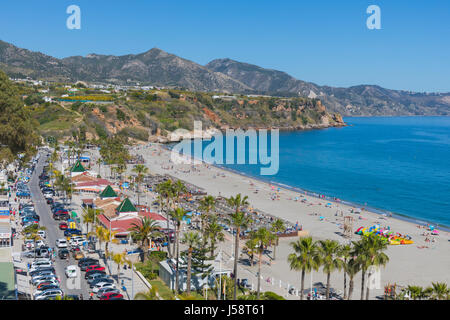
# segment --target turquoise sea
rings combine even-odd
[[[390,213],[416,222],[438,224],[448,229],[450,225],[450,117],[360,117],[344,119],[348,127],[306,131],[280,132],[279,143],[279,172],[271,176],[260,175],[260,168],[266,166],[258,164],[223,164],[217,166],[281,186],[339,199],[356,205]],[[246,149],[246,163],[249,163],[249,152],[257,152],[250,148],[247,140]],[[203,141],[203,151],[215,138],[210,141]],[[226,154],[226,141],[224,136],[222,153]],[[197,159],[202,156],[194,154]]]
[[[265,181],[335,197],[364,206],[387,211],[408,217],[419,222],[431,222],[450,227],[450,117],[361,117],[344,119],[349,126],[340,128],[294,132],[280,132],[279,172],[272,176],[260,176],[260,165],[223,165],[221,166]]]

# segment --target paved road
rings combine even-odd
[[[63,231],[59,230],[58,226],[58,222],[53,219],[50,207],[46,202],[39,187],[39,175],[42,173],[47,157],[42,153],[36,166],[29,184],[32,200],[35,206],[36,211],[40,217],[40,225],[46,227],[46,241],[49,247],[56,248],[56,239],[65,238]],[[57,256],[55,260],[55,270],[58,277],[61,281],[61,288],[66,295],[83,295],[83,299],[88,299],[89,295],[89,288],[85,279],[84,278],[84,273],[80,276],[79,281],[67,280],[64,271],[66,266],[71,265],[76,265],[77,261],[71,257],[69,261],[65,260],[62,260]]]

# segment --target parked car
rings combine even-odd
[[[106,275],[106,272],[103,270],[92,270],[90,271],[85,273],[85,279],[88,279],[90,275],[97,274],[101,274]]]
[[[107,288],[116,288],[115,284],[114,283],[104,282],[99,282],[101,283],[97,283],[92,289],[92,290],[94,293],[98,293],[100,289]]]
[[[77,266],[73,265],[70,265],[65,268],[65,273],[68,279],[69,278],[73,278],[77,277],[78,273],[77,270]]]
[[[56,246],[59,248],[66,248],[68,247],[67,240],[62,238],[61,239],[57,239],[56,242]]]
[[[64,230],[68,229],[68,225],[67,222],[63,222],[59,223],[59,228],[60,230]]]
[[[36,296],[35,295],[35,300],[42,300],[46,298],[59,296],[63,296],[63,293],[61,289],[49,289]]]
[[[58,251],[58,255],[60,259],[69,259],[69,254],[70,254],[67,248],[63,248]]]
[[[32,279],[31,282],[34,285],[41,283],[45,281],[50,281],[55,280],[56,282],[57,278],[56,275],[52,274],[50,275],[36,276],[36,278]]]
[[[97,297],[101,297],[104,294],[110,292],[120,293],[120,290],[114,287],[108,286],[102,288],[97,291]]]
[[[52,289],[57,289],[61,288],[57,285],[43,285],[42,287],[38,289],[33,292],[33,296],[36,296],[42,293],[47,290]]]
[[[90,284],[97,280],[103,279],[110,279],[106,274],[105,272],[99,272],[95,273],[96,272],[89,274],[88,277],[86,277],[87,282]],[[103,281],[105,282],[107,280]],[[101,282],[100,280],[99,282]]]
[[[110,291],[112,292],[107,292],[103,294],[98,298],[101,300],[125,300],[123,295],[120,293],[116,293],[118,292]]]
[[[75,235],[80,235],[82,234],[81,230],[77,229],[68,229],[64,231],[64,236],[68,236]]]
[[[104,271],[105,269],[105,267],[103,267],[97,264],[98,265],[91,265],[86,268],[86,272],[95,271],[93,270],[98,271]]]
[[[101,282],[115,283],[114,282],[114,280],[101,274],[97,274],[95,277],[91,277],[87,279],[89,286],[92,288],[97,284]]]
[[[37,234],[43,239],[47,238],[46,237],[46,233],[45,230],[41,230],[37,231]]]
[[[90,262],[94,262],[98,264],[99,261],[96,259],[88,257],[84,258],[83,258],[78,261],[78,265],[79,267],[83,264]]]

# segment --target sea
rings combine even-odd
[[[304,131],[279,132],[279,171],[273,175],[261,175],[261,167],[268,167],[261,164],[222,164],[217,166],[280,186],[316,195],[322,195],[330,199],[337,199],[361,207],[369,208],[380,213],[388,213],[418,223],[432,223],[446,228],[450,227],[450,117],[349,117],[343,119],[349,126],[343,127]],[[246,143],[246,160],[249,160],[249,152],[256,152]],[[203,150],[214,138],[209,142],[203,140]],[[226,153],[225,145],[222,152]]]

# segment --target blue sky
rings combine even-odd
[[[325,85],[346,87],[361,84],[374,84],[393,89],[450,92],[450,1],[444,0],[414,1],[398,0],[361,0],[345,1],[323,0],[257,0],[193,0],[189,1],[173,0],[129,0],[125,1],[81,0],[64,0],[30,1],[17,0],[0,2],[0,39],[21,47],[59,57],[92,53],[120,55],[143,52],[156,47],[204,65],[215,58],[228,58],[286,72],[299,79]],[[66,25],[66,7],[76,3],[81,9],[81,30],[67,30]],[[373,3],[381,8],[381,30],[369,30],[366,26],[366,8]]]

